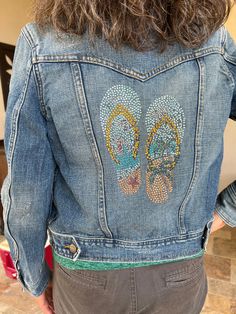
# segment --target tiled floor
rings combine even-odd
[[[208,241],[207,252],[204,257],[204,262],[208,276],[209,290],[203,310],[200,314],[236,314],[236,246],[234,239],[236,239],[236,229],[228,228],[227,226],[222,229],[213,233]],[[0,263],[0,314],[19,314],[23,313],[30,314],[39,314],[41,313],[33,297],[26,292],[22,291],[20,283],[5,276],[4,270],[1,261]],[[0,236],[0,243],[3,238],[4,237]]]
[[[205,254],[204,261],[208,278],[208,293],[205,305],[205,311],[202,313],[217,314],[236,314],[236,228],[230,228],[229,226],[225,226],[224,228],[212,233],[209,239],[207,247],[207,253]]]

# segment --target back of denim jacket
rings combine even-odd
[[[156,51],[138,52],[125,45],[118,52],[103,38],[96,38],[93,46],[86,33],[82,36],[58,34],[51,28],[42,33],[33,22],[23,28],[17,44],[7,108],[4,140],[8,164],[8,173],[1,191],[4,209],[5,233],[10,245],[14,262],[23,285],[35,295],[40,293],[48,277],[47,267],[43,262],[43,251],[48,229],[51,237],[51,243],[57,254],[74,260],[129,261],[175,260],[179,257],[194,254],[202,248],[202,234],[206,225],[213,220],[213,212],[215,209],[225,222],[232,227],[236,227],[236,188],[234,182],[217,196],[217,192],[223,152],[223,135],[228,118],[236,120],[236,45],[223,26],[198,48],[190,49],[174,44],[162,53]],[[72,242],[77,248],[76,252],[67,249]]]

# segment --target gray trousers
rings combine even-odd
[[[53,295],[55,314],[162,314],[199,314],[204,305],[208,289],[208,285],[207,278],[204,266],[204,255],[193,259],[162,264],[114,270],[71,270],[61,266],[54,261],[53,284]]]

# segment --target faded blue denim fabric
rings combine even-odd
[[[101,37],[96,39],[93,46],[86,33],[82,36],[59,34],[49,28],[42,33],[33,22],[23,27],[17,42],[6,115],[4,141],[9,172],[0,191],[4,210],[5,235],[9,243],[12,257],[22,286],[33,295],[38,296],[44,291],[51,274],[44,260],[44,247],[48,234],[51,245],[57,254],[72,260],[119,262],[170,262],[193,256],[205,251],[215,210],[229,226],[236,227],[236,180],[217,196],[220,171],[223,155],[223,136],[228,117],[236,121],[236,44],[223,26],[197,49],[190,49],[174,44],[161,54],[154,50],[140,53],[125,45],[120,51],[116,51]]]

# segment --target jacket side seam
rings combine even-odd
[[[204,116],[203,116],[204,94],[205,69],[205,65],[203,61],[202,60],[197,58],[196,61],[198,65],[199,69],[199,84],[198,99],[197,120],[196,125],[194,151],[195,151],[194,158],[193,172],[192,176],[186,195],[185,195],[179,210],[179,223],[180,231],[181,233],[185,233],[186,231],[184,223],[184,210],[188,201],[190,197],[199,173],[201,156],[201,141],[203,129]]]
[[[11,195],[12,173],[12,164],[14,153],[16,141],[18,133],[18,122],[21,110],[25,101],[26,93],[29,85],[30,75],[30,74],[32,70],[32,63],[27,74],[27,78],[24,86],[22,95],[18,105],[15,110],[17,112],[15,117],[12,117],[12,127],[10,137],[12,140],[9,150],[9,162],[8,164],[9,176],[8,193],[9,199],[5,217],[6,219],[7,230],[9,234],[13,241],[15,249],[15,254],[13,262],[17,271],[18,278],[21,282],[23,285],[23,289],[25,284],[21,277],[20,269],[18,265],[19,257],[19,248],[16,240],[13,236],[9,227],[8,222],[11,205]]]

